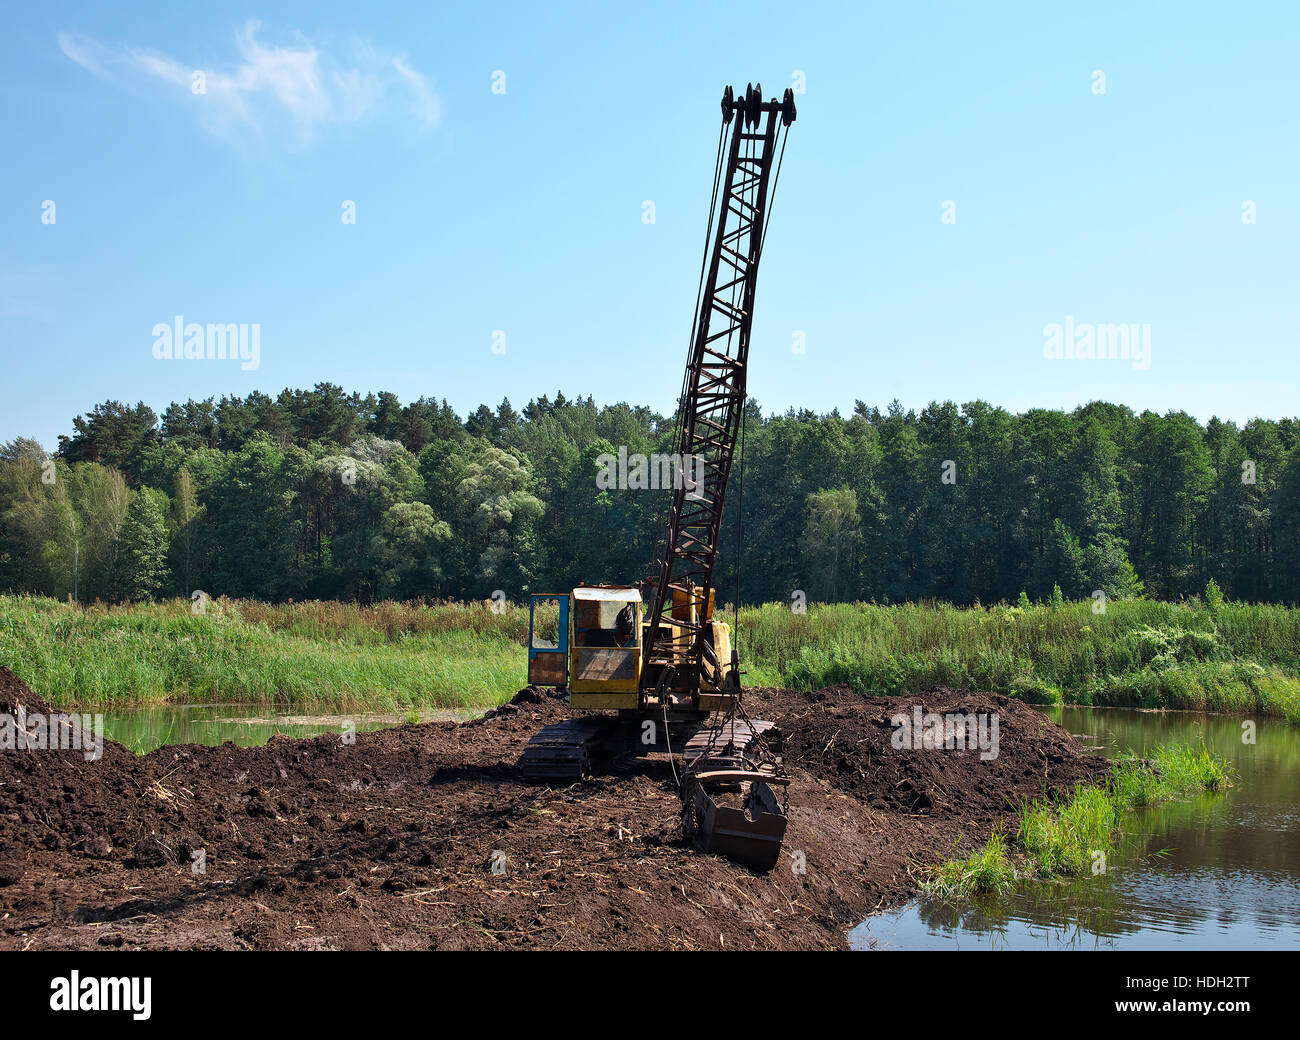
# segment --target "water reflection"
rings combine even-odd
[[[229,740],[240,746],[261,745],[277,734],[301,737],[341,733],[345,724],[351,722],[359,732],[394,726],[409,721],[406,716],[371,712],[348,715],[284,715],[269,713],[265,708],[224,705],[171,705],[105,714],[105,736],[141,753],[165,745],[192,744],[218,745]],[[420,721],[469,718],[471,714],[446,711],[427,711],[420,714]]]

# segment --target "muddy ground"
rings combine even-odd
[[[597,777],[559,788],[517,780],[514,765],[528,738],[542,725],[566,717],[568,706],[541,690],[522,691],[515,701],[471,723],[433,723],[358,734],[351,745],[334,736],[274,739],[263,748],[167,746],[141,758],[111,742],[98,762],[77,751],[0,750],[0,948],[439,949],[531,948],[844,949],[846,930],[871,913],[902,902],[915,892],[927,866],[980,845],[1020,800],[1067,789],[1103,768],[1069,734],[1024,703],[991,694],[937,689],[917,698],[867,699],[838,688],[809,693],[746,691],[749,714],[775,720],[785,734],[785,760],[793,775],[785,850],[801,854],[807,870],[797,874],[792,854],[766,875],[682,845],[679,803],[671,766],[665,757],[599,764]],[[919,701],[926,711],[999,714],[999,755],[990,762],[971,752],[893,749],[890,717]],[[48,711],[48,705],[0,667],[0,713]],[[496,852],[504,853],[504,875],[492,872]]]

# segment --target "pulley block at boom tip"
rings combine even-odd
[[[729,123],[737,111],[741,112],[746,126],[752,127],[757,125],[763,112],[768,111],[780,114],[783,125],[788,127],[797,117],[793,90],[787,87],[780,102],[775,98],[763,102],[761,85],[748,84],[742,97],[738,98],[730,86],[725,88],[721,104],[724,123]]]

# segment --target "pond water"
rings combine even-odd
[[[1300,729],[1276,720],[1259,720],[1254,744],[1243,744],[1241,719],[1188,713],[1066,707],[1047,710],[1050,716],[1107,756],[1170,741],[1205,741],[1235,764],[1241,779],[1229,790],[1166,803],[1129,814],[1124,838],[1103,875],[1062,883],[1034,883],[1009,896],[954,906],[924,896],[894,912],[871,917],[850,932],[849,940],[854,949],[1300,949]]]
[[[356,713],[345,715],[288,715],[269,713],[265,707],[221,705],[169,705],[105,714],[105,736],[141,753],[163,745],[190,744],[218,745],[227,741],[243,746],[264,744],[276,733],[305,738],[326,733],[339,734],[350,721],[359,732],[401,724],[409,720],[404,716],[376,713]],[[472,712],[427,711],[420,714],[420,721],[453,719],[459,721],[472,717]]]

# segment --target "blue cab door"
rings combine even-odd
[[[568,644],[569,598],[567,594],[536,594],[530,596],[530,616],[528,650],[528,684],[541,686],[566,687],[568,678]]]

